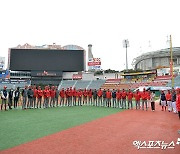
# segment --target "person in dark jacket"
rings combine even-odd
[[[98,90],[94,89],[93,94],[93,101],[95,104],[96,107],[97,105],[97,91]],[[94,105],[93,104],[93,106],[94,106]]]
[[[8,100],[9,102],[8,101],[9,109],[13,109],[11,108],[12,104],[14,95],[14,92],[12,88],[11,89],[9,92],[9,98]]]
[[[164,108],[166,112],[166,97],[164,91],[161,91],[160,100],[161,105],[162,107],[162,111],[164,111]]]
[[[92,91],[93,90],[89,89],[88,94],[88,104],[91,105],[92,105]]]
[[[27,88],[28,88],[26,85],[25,87],[22,91],[22,95],[23,99],[22,109],[26,109],[27,97],[27,90],[28,92]]]
[[[29,88],[27,92],[28,98],[27,108],[32,108],[33,106],[33,99],[34,93],[31,86],[29,86]]]
[[[14,108],[17,108],[18,103],[20,95],[19,87],[18,86],[14,93]]]
[[[115,108],[116,106],[116,90],[114,88],[112,91],[112,107]]]
[[[7,110],[6,107],[6,105],[8,97],[8,93],[6,89],[7,87],[5,85],[3,91],[1,91],[1,100],[2,98],[1,111],[3,108],[3,104],[5,107],[5,112]]]

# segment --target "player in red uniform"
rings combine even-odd
[[[87,100],[88,90],[87,92],[86,87],[83,92],[83,105],[87,105]]]
[[[123,88],[121,95],[122,93],[122,108],[125,109],[126,109],[126,98],[127,94],[125,90]]]
[[[38,107],[41,108],[42,99],[43,95],[43,91],[39,85],[37,92],[37,109]]]
[[[177,88],[176,101],[176,109],[178,113],[179,118],[180,120],[180,88]]]
[[[79,89],[77,94],[78,96],[78,106],[82,106],[82,99],[83,91],[82,93],[81,89]]]
[[[146,107],[146,112],[148,108],[147,107],[147,98],[148,96],[146,91],[144,87],[142,94],[141,92],[142,105],[142,110],[144,110],[144,103]]]
[[[49,103],[50,93],[49,88],[50,87],[46,86],[44,92],[43,90],[44,100],[44,108],[48,108],[49,107]]]
[[[69,106],[69,89],[68,87],[65,91],[66,101],[65,102],[65,106]]]
[[[59,93],[60,97],[60,105],[61,107],[64,106],[64,102],[65,94],[64,88],[62,88]]]
[[[107,103],[107,107],[111,107],[111,91],[108,89],[106,93]]]
[[[53,85],[50,90],[50,99],[51,97],[50,103],[50,107],[55,107],[55,97],[56,93],[55,88]]]
[[[172,110],[172,101],[171,100],[172,96],[170,90],[168,90],[168,91],[165,96],[166,96],[166,99],[168,107],[168,111],[171,112]]]
[[[122,95],[120,89],[118,89],[116,93],[117,103],[118,108],[122,108],[121,101]]]
[[[139,90],[138,88],[134,94],[134,96],[136,104],[136,109],[140,109],[140,101],[141,95],[139,91]]]
[[[128,94],[127,92],[128,104],[128,109],[131,109],[129,108],[133,109],[132,104],[133,93],[129,88]]]
[[[102,102],[103,104],[102,99],[102,95],[103,93],[100,87],[98,91],[97,90],[98,102],[98,106],[103,106],[103,105]]]

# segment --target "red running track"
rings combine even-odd
[[[159,154],[163,153],[168,154],[170,153],[175,154],[180,154],[180,145],[175,145],[175,149],[164,149],[166,150],[158,149],[137,149],[137,147],[133,146],[133,141],[137,140],[140,141],[164,141],[169,144],[172,140],[176,144],[178,136],[180,139],[180,134],[177,133],[180,128],[180,121],[178,118],[177,114],[166,112],[161,111],[159,106],[157,104],[157,111],[153,112],[149,110],[150,111],[134,110],[129,110],[121,112],[87,123],[47,136],[33,141],[28,143],[23,144],[13,148],[2,151],[0,153],[5,154],[19,154],[44,153],[42,154],[51,153],[84,154],[118,154],[116,153],[125,154],[134,154],[138,153],[143,154],[147,153],[151,154],[155,153]]]

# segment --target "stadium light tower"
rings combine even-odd
[[[170,34],[170,69],[171,81],[171,85],[173,89],[174,87],[174,80],[173,67],[173,56],[172,43],[172,38]]]
[[[129,43],[128,39],[124,39],[126,40],[123,40],[123,47],[126,48],[126,72],[128,69],[128,64],[127,51],[127,47],[129,47]]]

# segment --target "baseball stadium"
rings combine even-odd
[[[126,153],[124,154],[141,153],[161,154],[168,153],[179,154],[180,148],[180,48],[176,47],[172,48],[173,54],[173,73],[171,73],[170,62],[170,49],[164,49],[147,53],[135,58],[132,63],[135,70],[142,70],[134,72],[123,72],[95,74],[94,72],[101,70],[101,59],[93,57],[92,50],[92,45],[89,43],[87,53],[85,49],[77,45],[68,45],[64,46],[53,44],[54,45],[33,46],[26,43],[13,48],[9,48],[8,59],[8,69],[0,71],[1,106],[0,115],[0,154],[53,153],[80,153],[93,154]]]
[[[133,64],[131,65],[134,65],[135,69],[150,70],[151,70],[159,68],[168,68],[170,64],[170,49],[168,48],[160,50],[157,51],[149,52],[148,52],[137,57],[133,60]],[[180,47],[174,47],[173,50],[173,61],[174,67],[176,67],[180,65]]]

